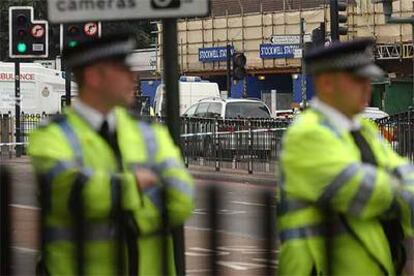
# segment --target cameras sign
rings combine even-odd
[[[210,11],[210,0],[48,0],[48,10],[49,20],[54,23],[60,23],[92,21],[98,21],[122,19],[157,18],[178,18],[200,16],[207,16]]]

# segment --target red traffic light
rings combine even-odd
[[[79,34],[80,32],[80,31],[79,27],[75,26],[76,25],[72,25],[68,27],[67,30],[67,34],[70,36],[74,36]]]
[[[21,14],[17,16],[17,22],[19,25],[23,25],[27,23],[28,21],[27,16],[23,14]]]
[[[23,37],[26,36],[27,32],[25,30],[21,29],[20,28],[17,32],[17,34],[19,37]]]

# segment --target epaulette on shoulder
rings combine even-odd
[[[58,124],[62,122],[67,119],[67,118],[66,114],[57,114],[53,115],[44,119],[41,121],[39,126],[40,128],[44,128],[50,125],[55,123]]]

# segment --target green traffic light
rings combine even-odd
[[[17,51],[20,53],[25,53],[27,50],[27,45],[25,43],[21,42],[17,44]]]
[[[71,48],[76,47],[78,45],[78,41],[72,40],[70,42],[69,40],[68,46]]]

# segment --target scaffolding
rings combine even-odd
[[[178,22],[178,39],[179,65],[182,73],[197,72],[197,73],[208,72],[212,74],[225,72],[227,62],[221,61],[203,63],[199,61],[199,48],[223,47],[228,44],[233,45],[236,51],[243,52],[247,58],[247,66],[250,73],[267,71],[272,72],[298,72],[301,64],[300,59],[295,58],[271,59],[264,59],[260,58],[259,46],[270,42],[271,35],[283,35],[287,34],[298,35],[300,31],[300,21],[303,17],[306,23],[305,32],[309,34],[323,22],[326,23],[328,36],[330,32],[329,6],[326,0],[283,0],[281,10],[270,11],[263,6],[267,1],[258,1],[260,6],[259,11],[246,13],[241,5],[239,14],[231,14],[227,10],[224,15],[217,16],[213,13],[209,18],[183,19]],[[341,37],[341,40],[351,39],[359,37],[374,37],[377,42],[376,55],[378,59],[387,60],[408,59],[413,57],[412,35],[411,26],[407,25],[391,25],[385,23],[382,6],[371,4],[371,0],[348,0],[348,25],[349,31],[347,37]],[[403,18],[413,14],[412,0],[400,0],[394,2],[394,14]]]

